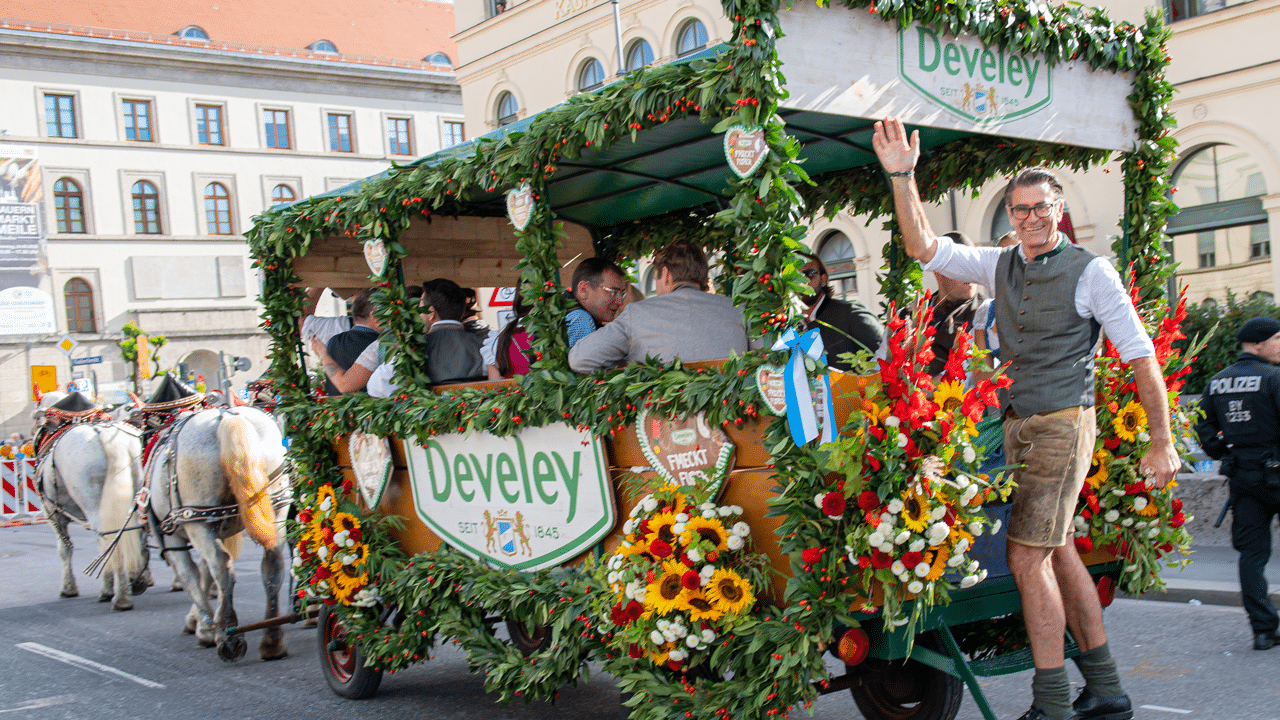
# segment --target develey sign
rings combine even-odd
[[[501,437],[485,433],[439,435],[430,439],[425,446],[405,443],[418,516],[445,542],[473,557],[520,570],[535,570],[563,563],[587,549],[613,529],[616,518],[612,488],[599,440],[562,423],[545,427],[526,429],[512,436]]]
[[[899,73],[907,83],[936,102],[962,117],[979,122],[1008,120],[1032,114],[1051,102],[1051,69],[1043,57],[1010,53],[1003,50],[986,48],[978,38],[941,35],[931,29],[917,26],[899,31]]]

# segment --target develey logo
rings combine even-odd
[[[917,26],[899,31],[899,68],[901,77],[915,89],[954,113],[976,122],[1008,120],[1028,115],[1046,107],[1051,99],[1051,69],[1043,57],[1011,53],[998,49],[987,49],[978,38],[941,36],[931,29]]]
[[[587,549],[612,529],[616,517],[612,488],[599,440],[562,423],[540,428],[528,428],[513,436],[500,437],[485,433],[438,435],[423,444],[405,443],[417,514],[444,542],[473,557],[521,570],[534,570],[559,564]]]

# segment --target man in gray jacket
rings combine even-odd
[[[742,353],[749,349],[742,314],[726,297],[709,293],[708,264],[705,254],[700,248],[686,241],[677,241],[655,254],[654,267],[658,296],[639,302],[628,304],[613,321],[582,339],[571,348],[569,359],[571,368],[581,373],[618,365],[627,360],[640,361],[653,356],[667,363],[677,358],[687,362],[724,358],[732,352]]]

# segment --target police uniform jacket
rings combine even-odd
[[[1214,376],[1209,382],[1201,403],[1205,416],[1194,428],[1203,448],[1213,459],[1230,455],[1223,463],[1222,472],[1229,478],[1232,493],[1257,493],[1267,485],[1266,464],[1268,460],[1280,460],[1280,369],[1255,354],[1242,352],[1235,363]],[[1272,471],[1278,476],[1271,482],[1280,485],[1280,467]]]

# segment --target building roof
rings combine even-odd
[[[331,42],[341,54],[313,53],[319,59],[369,63],[376,58],[393,58],[418,63],[440,51],[457,63],[457,48],[451,37],[455,25],[453,4],[428,0],[308,0],[303,11],[263,4],[260,0],[131,0],[127,2],[102,2],[98,0],[7,0],[0,12],[0,27],[60,34],[101,36],[94,29],[131,32],[123,39],[260,53],[259,46],[302,50],[307,57],[307,48],[321,39]],[[211,42],[179,39],[175,34],[193,24],[204,30]]]

